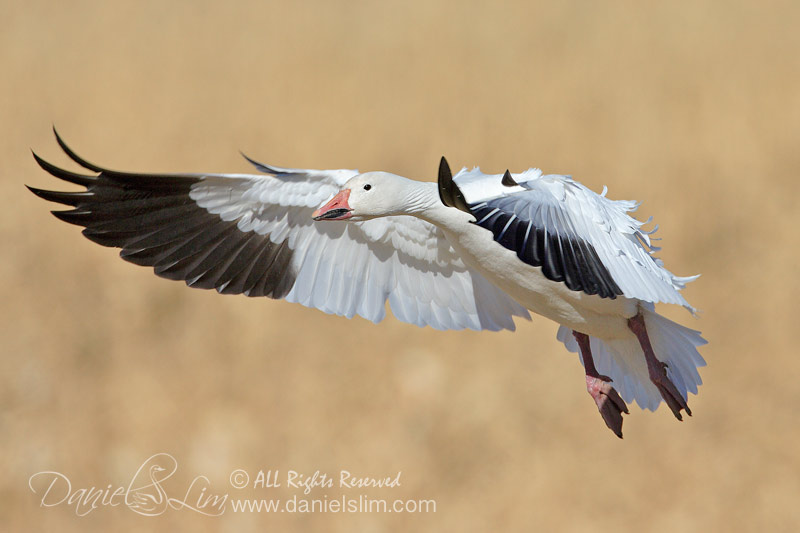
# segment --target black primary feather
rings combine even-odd
[[[503,175],[501,182],[504,186],[508,187],[512,187],[517,186],[517,184],[512,177],[510,171],[507,169]]]
[[[87,176],[62,169],[33,154],[36,161],[45,171],[60,179],[85,187],[86,191],[74,192],[52,191],[30,187],[31,192],[41,198],[69,206],[74,209],[52,212],[60,220],[84,227],[83,234],[89,239],[104,246],[121,248],[120,257],[135,264],[152,267],[157,275],[174,280],[182,280],[192,287],[217,290],[222,293],[243,293],[249,296],[285,297],[292,288],[297,274],[291,264],[293,253],[286,240],[276,243],[272,242],[269,235],[240,231],[235,220],[226,221],[197,204],[190,196],[193,186],[203,180],[204,176],[184,175],[158,175],[113,171],[94,165],[76,154],[54,130],[58,144],[73,161],[99,175]]]
[[[440,161],[438,176],[438,185],[440,198],[443,204],[449,207],[453,207],[468,213],[472,213],[461,191],[455,183],[453,179],[451,171],[444,155]]]

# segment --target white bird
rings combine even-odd
[[[515,330],[514,316],[530,319],[529,310],[562,324],[557,335],[569,351],[578,352],[585,369],[587,388],[608,427],[621,438],[622,413],[628,413],[626,401],[654,411],[663,399],[680,421],[682,409],[691,415],[686,399],[702,382],[696,367],[706,365],[696,348],[706,342],[698,333],[656,314],[655,302],[679,304],[694,312],[679,291],[695,277],[674,277],[653,254],[650,233],[627,214],[638,206],[635,202],[610,200],[564,175],[544,175],[536,168],[519,174],[487,175],[475,169],[452,175],[444,157],[440,163],[438,183],[413,181],[390,173],[349,170],[299,170],[266,165],[247,159],[263,174],[143,174],[112,171],[92,164],[75,154],[56,133],[57,142],[71,159],[97,175],[83,175],[58,168],[33,154],[40,166],[54,176],[87,188],[81,192],[59,192],[28,188],[41,198],[72,206],[72,210],[52,212],[62,220],[85,227],[82,234],[101,245],[121,248],[124,260],[154,268],[157,275],[221,293],[284,299],[346,317],[358,315],[377,323],[384,318],[386,300],[398,320],[435,329]]]

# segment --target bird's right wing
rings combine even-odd
[[[540,170],[532,169],[522,174],[486,175],[476,169],[460,172],[454,179],[465,196],[477,224],[493,232],[498,243],[516,252],[521,260],[535,266],[541,266],[544,275],[551,280],[565,283],[570,289],[609,298],[621,295],[646,301],[679,304],[695,312],[679,292],[689,282],[697,278],[674,276],[653,253],[657,248],[652,244],[650,235],[656,230],[647,232],[642,229],[643,223],[627,215],[637,207],[636,202],[610,200],[566,176],[558,175],[542,175]]]
[[[303,170],[274,167],[251,161],[264,175],[234,174],[203,174],[159,175],[119,172],[99,167],[79,157],[57,137],[58,142],[70,158],[97,175],[83,175],[61,169],[37,157],[37,162],[52,175],[87,188],[80,192],[59,192],[30,188],[39,197],[75,207],[68,211],[53,212],[59,219],[85,227],[83,235],[101,245],[122,248],[120,255],[130,262],[153,267],[156,275],[185,282],[192,287],[215,289],[221,293],[282,298],[331,313],[351,317],[357,314],[376,323],[384,317],[387,298],[394,314],[402,321],[442,329],[514,329],[513,315],[530,318],[526,310],[480,275],[466,267],[437,227],[411,216],[391,216],[363,222],[314,222],[311,212],[333,196],[357,170]]]

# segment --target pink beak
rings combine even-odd
[[[351,209],[348,203],[350,193],[350,189],[344,189],[337,194],[327,203],[312,213],[313,219],[317,221],[322,220],[342,220],[352,217]]]

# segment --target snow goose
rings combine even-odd
[[[440,329],[515,330],[514,316],[530,319],[529,310],[560,323],[558,338],[583,363],[587,388],[608,428],[622,437],[622,415],[631,401],[654,411],[663,400],[680,421],[682,410],[691,415],[686,399],[702,383],[697,368],[706,364],[696,349],[706,341],[696,332],[658,315],[653,307],[656,302],[679,304],[694,312],[679,291],[694,278],[673,276],[653,254],[650,233],[626,213],[637,207],[634,202],[608,200],[565,175],[545,175],[535,168],[519,174],[485,175],[478,169],[460,171],[454,178],[444,157],[440,162],[438,183],[413,181],[387,172],[288,169],[250,161],[262,174],[142,174],[107,170],[78,157],[56,133],[57,142],[72,160],[94,174],[84,175],[59,168],[34,155],[40,167],[58,178],[85,187],[83,192],[61,192],[29,188],[38,197],[74,207],[53,213],[58,219],[84,227],[83,235],[101,245],[120,248],[123,260],[152,267],[157,275],[221,293],[284,299],[347,317],[358,315],[377,323],[384,318],[386,300],[399,321]]]

